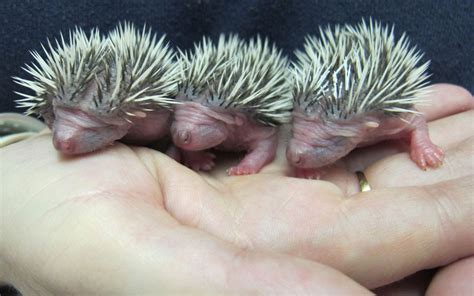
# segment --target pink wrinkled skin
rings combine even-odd
[[[182,155],[182,161],[188,166],[196,170],[210,170],[214,165],[214,155],[206,150],[214,148],[232,151],[248,151],[243,160],[236,166],[228,169],[228,175],[238,175],[253,174],[258,172],[275,157],[277,145],[277,128],[263,125],[248,118],[244,114],[236,113],[219,112],[196,102],[186,102],[176,107],[174,121],[171,127],[171,133],[174,144],[183,150]]]
[[[323,121],[318,114],[306,115],[300,110],[295,110],[293,118],[292,135],[287,148],[286,155],[289,163],[296,169],[295,173],[297,177],[308,178],[319,178],[323,172],[322,168],[335,162],[357,147],[373,144],[382,140],[408,138],[410,142],[410,152],[411,158],[421,169],[425,170],[429,167],[434,168],[442,165],[444,154],[441,148],[432,143],[429,137],[426,121],[422,114],[409,114],[402,119],[397,117],[390,117],[382,113],[367,114],[345,120],[329,120]]]
[[[104,118],[89,114],[77,108],[68,108],[54,106],[54,118],[50,124],[53,134],[53,144],[56,149],[66,155],[74,155],[86,153],[98,150],[113,144],[114,141],[122,139],[126,142],[132,144],[147,144],[164,136],[169,133],[170,119],[170,112],[164,110],[140,114],[143,117],[135,117],[129,118],[130,122],[122,118]]]

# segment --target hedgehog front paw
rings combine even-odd
[[[442,149],[432,143],[421,147],[419,146],[412,147],[411,154],[411,158],[421,169],[425,170],[429,167],[436,168],[442,165],[444,157],[444,153]]]
[[[215,164],[214,160],[215,156],[213,153],[202,151],[184,151],[183,154],[183,163],[188,167],[196,171],[207,171],[211,170],[214,166]]]
[[[319,180],[323,174],[323,171],[319,169],[313,168],[307,169],[299,168],[295,168],[295,177],[299,178],[310,179],[314,179]]]
[[[234,176],[247,175],[258,173],[259,170],[254,167],[247,165],[240,165],[229,168],[226,173],[230,176]]]

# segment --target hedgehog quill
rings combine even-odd
[[[28,108],[25,114],[35,114],[43,117],[53,133],[53,141],[55,148],[65,154],[81,154],[97,150],[107,146],[120,139],[133,144],[144,144],[156,140],[169,133],[171,111],[176,93],[179,72],[173,65],[173,53],[164,42],[164,36],[159,40],[144,27],[141,32],[128,22],[119,25],[105,38],[101,37],[97,29],[92,30],[88,36],[80,27],[69,33],[69,42],[61,35],[60,41],[56,40],[54,47],[48,40],[48,47],[43,47],[44,57],[37,52],[31,52],[36,62],[23,69],[33,76],[32,80],[14,77],[15,82],[34,91],[33,95],[20,93],[24,98],[17,101],[19,106]]]
[[[245,42],[234,35],[221,35],[216,45],[208,37],[196,44],[193,52],[182,52],[180,60],[181,68],[181,81],[177,98],[182,103],[176,106],[171,132],[174,144],[185,150],[182,154],[184,163],[196,170],[209,170],[214,166],[213,155],[207,149],[213,148],[236,151],[242,150],[248,152],[241,162],[227,171],[229,175],[240,175],[257,173],[264,166],[274,159],[276,151],[278,125],[290,121],[292,105],[287,78],[287,60],[275,46],[271,46],[268,41],[258,37]]]
[[[418,65],[422,57],[415,47],[411,47],[405,33],[396,41],[393,28],[384,27],[380,23],[370,20],[367,24],[364,20],[356,26],[346,25],[320,30],[320,38],[307,37],[303,51],[296,51],[297,60],[292,70],[292,85],[294,105],[292,129],[292,137],[289,142],[286,153],[289,163],[296,168],[296,176],[317,179],[321,173],[321,168],[331,164],[343,157],[356,147],[371,144],[385,139],[406,138],[410,140],[410,158],[422,169],[441,166],[444,156],[443,151],[430,141],[425,117],[414,108],[414,104],[423,102],[429,91],[427,70],[429,63]]]

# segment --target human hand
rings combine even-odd
[[[445,264],[472,253],[472,209],[469,205],[472,188],[472,163],[465,163],[472,155],[467,141],[472,141],[473,130],[468,128],[473,113],[467,112],[437,121],[430,126],[433,140],[447,150],[446,165],[438,170],[425,172],[419,170],[405,153],[386,157],[367,168],[366,175],[374,190],[346,198],[357,190],[356,178],[347,170],[336,168],[327,177],[338,186],[328,182],[297,179],[283,176],[288,169],[281,158],[257,175],[241,177],[224,177],[225,165],[209,174],[196,174],[159,153],[145,148],[129,148],[120,144],[101,152],[74,158],[64,158],[54,151],[48,134],[4,148],[1,155],[3,180],[2,211],[0,278],[12,282],[22,290],[76,293],[171,291],[243,291],[261,290],[283,293],[300,288],[302,292],[316,293],[322,289],[336,293],[363,292],[354,282],[328,267],[313,261],[318,261],[338,269],[370,288],[391,282],[421,269]],[[373,162],[372,157],[359,152],[347,159],[347,165]],[[399,171],[418,177],[407,179],[399,177]],[[439,93],[442,97],[447,86],[443,86]],[[453,243],[459,244],[457,248],[448,248]],[[312,261],[296,259],[296,255]],[[442,133],[447,126],[451,133]]]
[[[80,157],[63,157],[52,148],[50,134],[46,134],[1,149],[2,173],[2,224],[0,228],[0,281],[11,283],[26,295],[65,294],[89,295],[94,294],[145,294],[173,292],[244,292],[263,291],[275,293],[288,293],[298,291],[304,293],[338,291],[342,293],[366,294],[360,285],[329,267],[288,255],[281,255],[269,250],[249,250],[191,225],[177,217],[167,208],[171,203],[176,210],[176,203],[196,195],[194,202],[199,202],[203,195],[216,195],[208,181],[158,152],[145,148],[132,148],[119,144],[105,151]],[[231,202],[232,196],[224,193],[220,197],[223,202]],[[184,212],[189,205],[181,204],[178,208]],[[183,177],[187,183],[173,183]]]

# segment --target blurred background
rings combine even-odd
[[[0,0],[0,13],[2,17],[0,51],[0,112],[15,111],[14,100],[20,97],[12,92],[21,89],[12,82],[11,76],[27,76],[22,72],[21,67],[32,60],[29,50],[41,50],[41,44],[48,38],[53,39],[58,37],[60,32],[66,32],[77,25],[86,29],[97,27],[104,33],[109,32],[120,20],[129,20],[140,26],[146,23],[158,34],[166,33],[172,45],[187,49],[204,34],[215,38],[222,32],[235,32],[246,38],[258,34],[268,37],[285,51],[291,57],[294,49],[302,46],[305,34],[318,34],[318,27],[339,23],[357,23],[364,17],[372,17],[386,24],[395,24],[397,35],[406,32],[412,40],[425,54],[425,59],[431,60],[432,81],[455,83],[474,92],[474,64],[473,60],[474,44],[474,0],[447,1],[417,0],[382,1],[370,0],[301,0],[297,1],[279,0],[251,0],[235,1],[213,0],[168,0],[154,1],[150,0],[116,1],[78,0],[74,1],[48,0]]]

